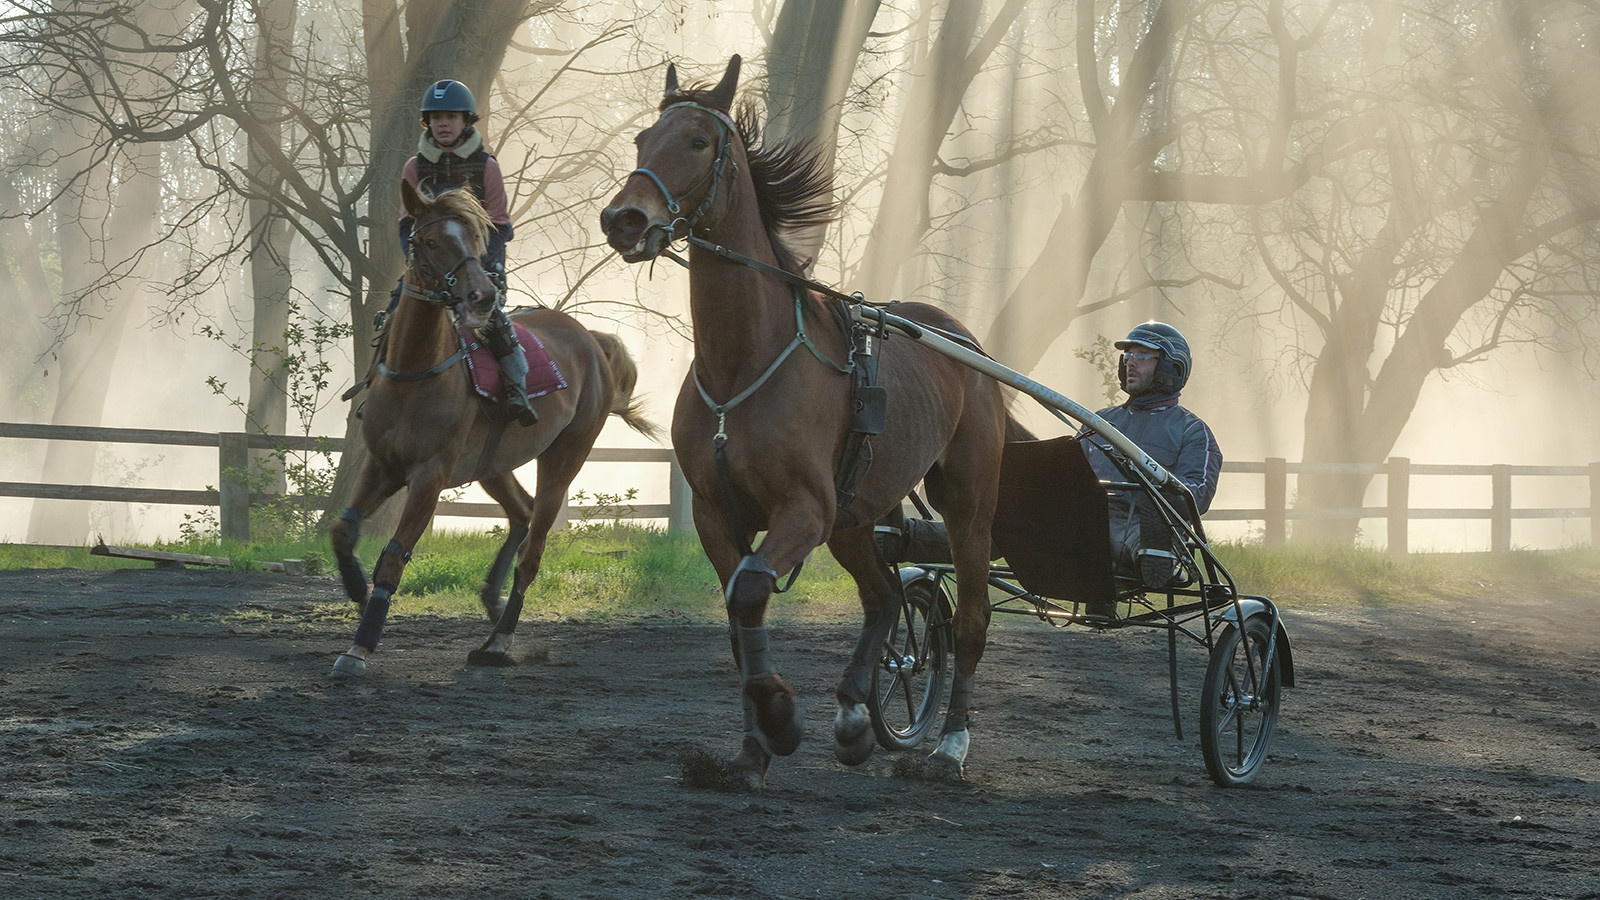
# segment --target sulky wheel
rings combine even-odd
[[[897,616],[883,617],[878,626],[875,643],[879,650],[873,669],[869,705],[872,725],[880,745],[889,750],[908,750],[916,747],[928,735],[947,693],[948,663],[953,654],[950,598],[942,585],[930,580],[918,580],[904,586],[904,603]]]
[[[1254,615],[1246,619],[1242,630],[1233,624],[1225,627],[1213,650],[1203,684],[1200,720],[1202,750],[1208,772],[1217,786],[1226,787],[1246,784],[1254,778],[1266,758],[1277,722],[1281,697],[1279,664],[1275,657],[1269,670],[1265,662],[1273,630],[1267,615]]]

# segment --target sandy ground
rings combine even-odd
[[[1222,791],[1207,779],[1196,733],[1203,652],[1179,648],[1186,737],[1177,740],[1167,710],[1164,639],[1151,633],[1094,633],[1013,619],[995,627],[982,671],[966,781],[935,784],[896,775],[896,754],[880,751],[858,769],[843,769],[831,756],[831,695],[854,632],[849,625],[795,625],[774,629],[775,662],[806,699],[807,742],[773,767],[764,793],[727,793],[684,785],[681,761],[699,751],[732,752],[739,714],[724,628],[671,620],[526,623],[521,667],[480,671],[463,664],[487,630],[475,620],[400,618],[367,677],[351,685],[326,676],[354,621],[317,609],[340,595],[332,579],[171,570],[109,572],[0,572],[0,897],[495,897],[1338,898],[1600,897],[1600,656],[1600,590],[1584,596],[1521,596],[1514,586],[1486,586],[1482,598],[1372,607],[1285,604],[1299,684],[1287,693],[1274,753],[1254,785]]]

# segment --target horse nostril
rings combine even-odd
[[[602,230],[609,233],[612,221],[616,218],[617,213],[615,209],[611,207],[607,207],[602,210],[600,214],[600,222]]]

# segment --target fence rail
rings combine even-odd
[[[1383,519],[1387,523],[1388,549],[1395,553],[1407,553],[1409,524],[1413,520],[1489,520],[1491,550],[1509,550],[1514,519],[1589,519],[1592,541],[1600,541],[1600,461],[1583,466],[1414,464],[1406,457],[1392,457],[1380,464],[1292,463],[1282,458],[1224,463],[1223,473],[1261,475],[1264,480],[1264,505],[1260,508],[1211,509],[1206,521],[1261,521],[1266,544],[1284,543],[1291,519]],[[245,478],[250,450],[343,451],[343,438],[0,423],[0,438],[82,441],[218,448],[218,490],[191,490],[0,482],[0,497],[184,505],[216,507],[224,538],[249,540],[249,506],[286,498],[275,494],[250,493]],[[1292,509],[1288,503],[1288,475],[1384,475],[1388,487],[1384,507]],[[651,448],[595,448],[589,462],[669,465],[669,501],[664,504],[638,504],[631,506],[631,518],[667,520],[669,530],[692,528],[687,487],[671,450]],[[1491,485],[1490,507],[1413,508],[1409,505],[1412,476],[1488,477]],[[1545,476],[1587,477],[1589,487],[1587,507],[1516,508],[1512,505],[1512,479]],[[500,518],[503,514],[497,503],[442,500],[437,515]],[[572,508],[564,505],[557,527],[571,520]]]

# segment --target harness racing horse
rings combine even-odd
[[[873,525],[926,477],[928,494],[947,519],[959,587],[955,622],[957,671],[950,707],[932,763],[959,773],[968,750],[967,724],[974,674],[985,645],[990,534],[1008,415],[1000,384],[911,340],[875,336],[879,385],[888,392],[880,432],[861,453],[848,453],[865,467],[847,504],[837,478],[852,432],[852,365],[867,365],[843,321],[843,312],[761,266],[799,275],[802,267],[784,241],[785,231],[832,220],[831,174],[810,145],[761,146],[758,119],[749,105],[729,116],[741,61],[736,55],[713,89],[680,90],[675,67],[669,66],[659,120],[636,136],[637,166],[600,218],[608,241],[628,263],[653,260],[674,241],[687,238],[694,358],[678,397],[671,431],[674,449],[692,493],[694,522],[702,545],[723,584],[745,715],[744,737],[729,766],[751,788],[763,787],[771,759],[794,752],[802,736],[796,693],[775,670],[764,615],[781,573],[792,573],[823,542],[858,584],[864,625],[836,692],[835,753],[842,764],[857,765],[869,757],[874,743],[866,702],[877,649],[872,636],[880,617],[897,615],[901,597],[873,537]],[[906,302],[894,312],[959,340],[973,341],[961,324],[933,306]]]
[[[461,373],[469,350],[454,320],[474,329],[482,326],[497,303],[496,288],[479,263],[490,220],[471,191],[450,191],[433,199],[402,182],[403,207],[417,221],[401,297],[390,321],[385,354],[378,366],[361,420],[369,455],[359,473],[352,504],[331,524],[330,535],[344,587],[362,612],[351,649],[336,658],[335,677],[362,675],[379,642],[393,595],[416,542],[431,521],[441,491],[475,481],[507,512],[510,530],[479,592],[493,629],[484,646],[468,655],[472,665],[511,665],[511,647],[525,592],[538,572],[547,536],[574,480],[610,414],[652,438],[660,430],[643,416],[632,396],[637,377],[634,362],[615,335],[593,333],[561,311],[539,308],[511,316],[541,343],[566,385],[534,400],[539,422],[528,427],[508,423],[507,415],[476,394]],[[398,527],[374,565],[371,590],[355,553],[360,522],[403,486],[410,487]],[[537,457],[536,495],[530,497],[514,476],[514,469]],[[514,558],[516,565],[509,596],[503,601],[499,593]]]

